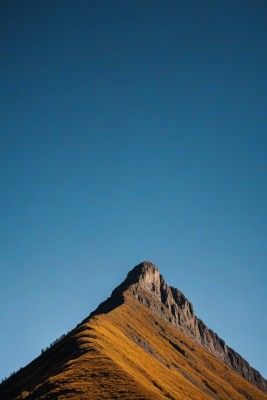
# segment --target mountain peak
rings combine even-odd
[[[132,281],[137,280],[142,276],[143,276],[147,273],[148,273],[152,276],[153,275],[158,275],[159,273],[159,271],[157,267],[152,262],[148,261],[143,261],[143,262],[137,265],[131,270],[129,272],[125,280],[126,281],[130,280]]]
[[[58,339],[36,359],[0,385],[0,399],[5,400],[77,399],[84,400],[91,398],[96,400],[111,399],[142,399],[153,400],[185,398],[194,400],[203,399],[219,399],[267,400],[267,381],[242,358],[200,320],[196,317],[192,306],[181,291],[167,284],[154,264],[145,260],[131,270],[124,281],[113,291],[110,297],[104,302],[86,319],[66,335]]]
[[[157,284],[160,282],[160,278],[161,276],[159,271],[157,267],[152,262],[148,261],[145,261],[135,266],[128,274],[124,282],[127,286],[137,283],[139,287],[145,288],[145,285],[147,290],[154,290],[155,284]]]
[[[89,318],[95,315],[105,314],[120,306],[127,300],[128,296],[132,296],[164,321],[172,325],[188,337],[206,349],[211,353],[231,366],[237,372],[264,390],[267,391],[267,381],[254,369],[237,353],[232,349],[226,345],[224,341],[214,332],[205,325],[202,320],[197,317],[194,312],[193,306],[180,290],[167,284],[156,266],[151,261],[144,261],[133,268],[128,274],[126,278],[118,287],[114,289],[111,295],[107,300],[100,304],[96,310],[90,314]]]
[[[109,312],[113,309],[123,304],[124,300],[125,293],[130,291],[131,294],[134,294],[143,292],[143,300],[140,301],[141,297],[139,295],[139,301],[144,303],[146,296],[151,292],[155,292],[159,293],[160,281],[163,279],[158,269],[152,262],[148,261],[144,261],[137,265],[131,270],[130,270],[125,279],[122,283],[113,290],[110,297],[99,305],[95,311],[90,314],[89,318],[95,315]]]

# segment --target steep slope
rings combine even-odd
[[[163,303],[158,304],[156,298],[159,294],[155,285],[155,275],[158,271],[152,264],[143,263],[130,272],[126,281],[115,290],[110,299],[99,306],[98,310],[61,340],[39,357],[12,377],[0,385],[0,399],[6,400],[25,399],[29,400],[46,399],[137,399],[141,400],[150,399],[233,400],[267,400],[267,394],[243,377],[228,364],[220,359],[190,337],[186,333],[166,319],[168,314]]]

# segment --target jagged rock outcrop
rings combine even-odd
[[[165,321],[170,323],[189,337],[202,346],[207,349],[218,358],[224,361],[236,371],[261,389],[267,392],[267,382],[258,371],[251,367],[248,362],[232,349],[226,345],[224,341],[215,333],[204,324],[203,321],[196,316],[192,305],[180,290],[168,285],[164,280],[156,266],[150,262],[146,261],[138,265],[132,270],[128,274],[124,282],[113,291],[111,297],[101,304],[90,316],[108,312],[119,305],[123,303],[126,296],[133,295],[136,299],[147,307]]]

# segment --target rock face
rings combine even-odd
[[[138,265],[132,270],[128,274],[124,282],[113,291],[111,297],[101,304],[90,316],[108,312],[119,305],[123,303],[126,296],[133,295],[139,302],[143,304],[165,321],[171,324],[181,331],[187,336],[205,348],[211,353],[228,364],[237,372],[263,390],[267,392],[267,381],[262,377],[260,373],[250,366],[248,362],[232,349],[226,345],[224,341],[215,333],[204,324],[203,321],[196,316],[192,305],[180,290],[167,285],[156,266],[151,263],[146,261]]]

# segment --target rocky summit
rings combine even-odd
[[[0,399],[6,400],[69,399],[124,399],[155,400],[159,399],[224,400],[267,400],[267,383],[265,379],[210,329],[196,316],[192,305],[181,291],[167,284],[156,266],[150,262],[143,262],[131,270],[124,281],[112,292],[111,296],[74,329],[55,343],[41,355],[0,385]]]
[[[157,268],[153,263],[146,261],[136,266],[128,275],[124,282],[114,290],[111,296],[106,302],[102,303],[92,315],[99,313],[104,312],[105,308],[111,306],[122,300],[125,290],[129,292],[140,302],[165,321],[171,324],[197,343],[204,347],[217,357],[230,365],[233,369],[252,382],[267,392],[267,382],[258,371],[251,367],[248,362],[232,349],[226,345],[224,341],[215,333],[204,324],[202,320],[197,317],[194,312],[193,306],[181,291],[167,284]]]

